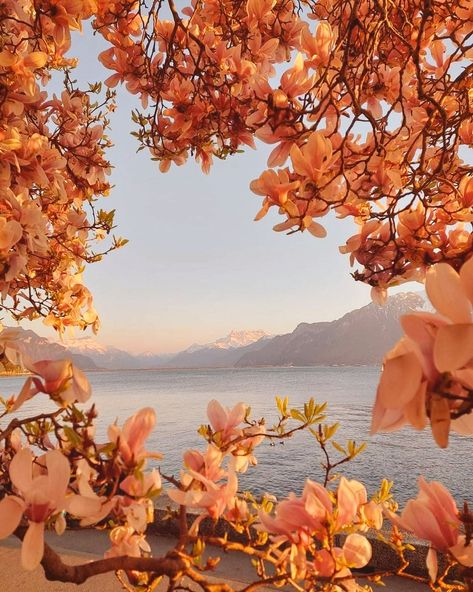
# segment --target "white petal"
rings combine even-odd
[[[32,481],[32,465],[33,455],[30,449],[24,448],[16,453],[10,464],[9,473],[14,486],[21,492],[27,491],[31,487]]]
[[[74,495],[66,499],[65,507],[66,511],[75,516],[80,517],[94,517],[99,514],[102,508],[102,504],[99,497],[92,498],[79,495]]]
[[[39,565],[43,556],[44,550],[44,523],[31,522],[23,540],[21,552],[21,558],[23,567],[27,570],[35,570]]]
[[[46,453],[46,464],[48,471],[48,493],[51,500],[55,502],[56,508],[59,504],[63,503],[69,482],[70,476],[70,467],[69,462],[65,456],[58,450],[54,450]]]
[[[435,582],[437,577],[438,569],[437,552],[430,547],[427,554],[426,560],[426,564],[431,581]]]
[[[464,535],[461,535],[456,545],[450,548],[449,550],[458,562],[462,565],[469,567],[473,567],[473,546],[471,542],[468,546],[465,546],[465,539]]]
[[[453,325],[447,325],[439,328],[435,339],[434,350],[434,361],[437,368],[440,372],[454,371],[466,365],[473,357],[473,324],[457,324]]]
[[[430,268],[427,272],[425,286],[427,294],[431,302],[438,312],[452,320],[455,323],[467,323],[471,321],[471,304],[465,293],[460,277],[456,271],[449,265],[445,263],[439,263]]]
[[[415,395],[420,385],[422,377],[422,369],[419,361],[417,357],[412,351],[405,354],[389,359],[386,362],[380,379],[378,395],[381,404],[387,409],[402,409]]]
[[[8,496],[0,501],[0,539],[6,538],[14,532],[19,524],[24,510],[24,505],[22,500],[13,496]]]

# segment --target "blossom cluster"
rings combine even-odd
[[[0,280],[0,289],[3,307],[8,309],[19,319],[45,317],[47,322],[59,329],[69,325],[98,328],[98,318],[92,302],[92,295],[82,282],[83,263],[100,260],[100,253],[93,250],[93,241],[102,240],[113,227],[113,214],[97,209],[94,203],[99,196],[106,196],[110,190],[109,175],[112,169],[104,154],[111,142],[106,136],[108,110],[113,109],[113,93],[107,91],[102,101],[99,97],[100,85],[90,85],[86,91],[77,88],[70,74],[78,60],[65,56],[71,47],[71,32],[81,29],[83,21],[91,17],[96,8],[94,1],[40,2],[7,0],[0,7]],[[48,83],[53,75],[65,76],[64,89],[56,94],[48,92]]]
[[[458,272],[446,263],[440,263],[430,268],[426,275],[425,288],[430,301],[437,312],[415,312],[401,317],[401,324],[405,335],[385,357],[373,413],[372,432],[395,430],[408,423],[418,430],[425,428],[429,420],[434,438],[440,447],[447,447],[450,429],[462,434],[473,434],[473,317],[473,258],[470,258]]]
[[[182,165],[192,153],[207,173],[214,158],[224,158],[246,147],[256,148],[256,140],[275,146],[268,159],[268,168],[250,186],[264,201],[255,219],[261,219],[274,206],[285,219],[274,228],[279,231],[307,231],[319,238],[327,233],[320,219],[332,211],[340,218],[352,217],[359,229],[341,248],[359,268],[354,276],[382,290],[393,284],[421,277],[430,264],[441,261],[462,262],[472,250],[472,235],[468,225],[472,221],[473,185],[472,165],[463,157],[473,145],[472,82],[468,66],[473,15],[472,2],[428,2],[417,0],[398,2],[320,0],[314,3],[295,0],[248,0],[239,3],[204,0],[180,8],[171,0],[167,3],[114,2],[112,8],[99,12],[93,24],[111,46],[99,58],[113,74],[105,81],[111,88],[120,83],[142,100],[142,111],[134,113],[138,139],[165,172],[173,164]]]

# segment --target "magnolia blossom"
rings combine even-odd
[[[424,428],[429,418],[434,437],[439,446],[446,447],[448,443],[448,434],[451,429],[463,434],[473,433],[473,414],[469,412],[455,419],[456,413],[473,388],[473,320],[472,313],[473,291],[473,257],[457,272],[450,266],[444,263],[437,264],[428,271],[425,286],[430,300],[438,312],[437,314],[421,312],[405,315],[400,319],[406,336],[386,355],[373,411],[372,432],[395,430],[407,423],[418,429]]]
[[[412,532],[420,538],[430,541],[432,546],[427,557],[427,564],[432,581],[436,579],[437,571],[437,551],[450,552],[459,563],[468,566],[473,565],[473,544],[465,545],[465,538],[460,531],[461,525],[456,504],[452,496],[442,484],[435,481],[427,482],[423,477],[419,477],[419,493],[416,499],[409,500],[399,518],[391,516],[394,522],[403,528]]]
[[[120,526],[113,529],[110,533],[110,538],[112,546],[105,554],[106,558],[125,556],[138,557],[142,556],[143,553],[149,554],[152,550],[142,534],[136,534],[134,529],[129,526]]]
[[[207,516],[215,520],[221,517],[227,509],[234,510],[236,504],[235,499],[238,489],[238,479],[234,471],[229,472],[226,480],[222,483],[216,483],[206,478],[200,474],[189,470],[189,475],[194,478],[190,488],[186,490],[172,489],[167,489],[167,494],[175,503],[191,508],[195,508],[205,510],[194,522],[190,530],[193,534],[197,533],[201,521]]]
[[[76,402],[84,403],[91,397],[91,388],[86,375],[69,360],[43,360],[35,362],[26,362],[26,368],[40,378],[32,378],[38,391],[53,395],[53,398],[65,404]]]
[[[68,500],[68,511],[73,514],[81,518],[80,524],[84,527],[100,522],[107,517],[117,504],[117,498],[112,496],[111,500],[104,496],[98,496],[93,489],[91,483],[97,476],[97,472],[93,470],[85,459],[80,459],[76,464],[76,480],[75,485],[80,494],[71,496]]]
[[[41,391],[52,396],[53,400],[61,404],[68,404],[76,402],[85,403],[91,396],[91,388],[86,375],[69,360],[47,360],[37,359],[41,352],[21,340],[21,331],[16,328],[2,328],[0,335],[0,349],[11,363],[24,367],[31,372],[34,376],[26,381],[21,391],[10,407],[10,411],[16,411],[25,402]]]
[[[137,464],[151,454],[146,452],[144,446],[145,442],[155,425],[156,421],[156,416],[155,411],[151,408],[147,407],[139,411],[124,422],[123,428],[119,428],[116,424],[111,425],[108,430],[108,435],[111,442],[115,443],[125,464],[130,465]]]
[[[42,559],[44,548],[44,533],[45,523],[52,519],[56,522],[56,529],[62,531],[64,525],[60,519],[62,511],[67,508],[66,495],[70,477],[70,468],[67,459],[58,451],[48,451],[41,460],[41,464],[33,465],[33,453],[25,448],[18,451],[11,462],[9,472],[12,483],[18,494],[7,496],[0,501],[0,538],[5,538],[14,532],[19,524],[24,514],[28,522],[28,527],[22,543],[21,557],[23,568],[30,570],[36,569]]]
[[[383,525],[380,516],[383,510],[379,507],[374,508],[371,501],[368,505],[366,489],[360,482],[342,477],[336,492],[335,498],[325,487],[311,480],[307,479],[301,498],[291,493],[287,499],[280,502],[276,505],[274,517],[263,511],[259,512],[261,527],[272,534],[274,542],[288,541],[297,545],[307,545],[311,543],[313,536],[322,542],[328,535],[330,527],[337,529],[348,527],[358,520],[362,527],[365,519],[368,526]]]
[[[241,430],[236,428],[243,422],[248,407],[243,403],[239,403],[231,409],[224,407],[216,400],[213,400],[209,402],[207,409],[207,414],[211,425],[213,429],[218,435],[222,443],[225,444],[232,440],[232,438],[241,434]]]
[[[131,496],[140,498],[148,495],[153,492],[159,491],[162,486],[161,476],[157,470],[154,469],[151,471],[138,476],[132,475],[127,476],[120,484],[120,488],[126,493]]]

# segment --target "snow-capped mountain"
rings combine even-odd
[[[207,349],[228,349],[244,347],[256,342],[263,338],[268,338],[271,336],[262,330],[233,330],[226,336],[218,339],[212,343],[202,344],[194,344],[185,350],[186,353],[193,353],[200,350]]]

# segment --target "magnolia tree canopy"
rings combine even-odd
[[[97,199],[109,193],[108,114],[115,108],[113,87],[122,84],[140,100],[141,108],[132,114],[139,148],[146,148],[163,172],[193,156],[207,173],[214,158],[225,158],[259,141],[274,145],[266,169],[249,187],[263,201],[256,220],[276,206],[283,219],[275,230],[326,235],[321,219],[332,211],[338,218],[352,217],[358,231],[339,248],[350,256],[355,278],[373,286],[373,297],[381,303],[389,286],[413,279],[423,281],[436,313],[413,313],[401,319],[405,336],[386,356],[373,411],[372,432],[397,429],[408,423],[418,430],[430,425],[436,444],[446,448],[450,431],[473,434],[473,265],[472,252],[473,184],[471,149],[473,141],[472,0],[194,0],[189,6],[168,1],[38,0],[4,0],[0,5],[0,279],[2,306],[20,320],[42,317],[59,331],[68,326],[98,329],[98,317],[81,275],[85,265],[127,242],[112,235],[113,214],[97,207]],[[386,481],[370,500],[362,483],[336,474],[336,469],[359,454],[363,446],[350,441],[345,446],[333,441],[337,426],[325,423],[324,406],[310,401],[301,409],[290,408],[287,399],[277,399],[278,417],[273,425],[251,418],[245,403],[228,410],[214,400],[208,407],[209,424],[199,430],[206,442],[204,449],[186,451],[180,478],[149,470],[145,442],[156,421],[153,409],[140,410],[121,426],[111,425],[106,443],[95,441],[96,410],[83,407],[92,394],[86,377],[68,361],[45,361],[20,346],[14,329],[0,333],[3,358],[21,364],[31,372],[19,394],[3,401],[0,428],[0,538],[13,533],[22,539],[22,565],[32,570],[42,563],[48,578],[79,583],[96,574],[115,570],[128,590],[151,590],[163,575],[174,590],[185,575],[205,592],[213,591],[206,574],[216,562],[200,562],[205,544],[244,552],[255,561],[255,581],[247,590],[270,584],[290,585],[296,590],[357,591],[367,579],[376,583],[382,574],[362,575],[353,572],[369,563],[372,551],[366,532],[370,529],[397,553],[400,564],[391,571],[409,577],[403,529],[431,542],[427,562],[432,590],[473,590],[472,516],[466,504],[461,512],[443,485],[420,480],[420,493],[400,514]],[[307,480],[301,495],[278,501],[269,495],[259,499],[238,490],[238,475],[256,464],[255,449],[264,440],[286,438],[307,429],[320,451],[325,474],[324,484]],[[43,540],[45,527],[61,533],[71,522],[110,527],[111,547],[104,560],[69,568]],[[75,65],[70,35],[88,21],[109,47],[97,57],[110,71],[109,78],[80,90],[72,79]],[[144,532],[153,518],[153,500],[164,488],[179,508],[181,535],[165,557],[152,557]],[[245,539],[241,542],[199,532],[204,517],[224,520]],[[28,399],[46,395],[58,405],[55,411],[25,418]],[[49,92],[48,81],[62,71],[65,85],[60,95]],[[186,513],[190,507],[202,512],[189,528]],[[438,569],[437,550],[445,554],[444,568]],[[386,517],[393,531],[381,530]],[[332,441],[339,457],[330,455]]]

